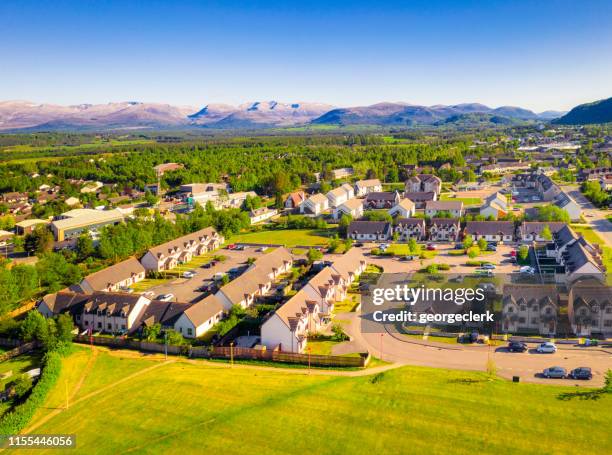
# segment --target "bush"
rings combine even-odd
[[[42,405],[45,400],[47,395],[54,386],[59,377],[61,369],[61,358],[59,353],[55,352],[48,352],[43,359],[43,366],[41,375],[39,380],[26,400],[12,411],[4,414],[0,420],[0,434],[16,434],[26,427],[36,411]]]
[[[481,252],[480,248],[476,246],[473,246],[469,248],[468,247],[467,252],[468,256],[472,259],[480,255],[481,253]]]
[[[371,251],[371,253],[372,255],[376,255],[377,256],[381,254],[381,250],[378,248],[373,248]]]
[[[478,267],[482,266],[487,261],[475,260],[468,260],[465,265],[467,266]]]
[[[466,254],[466,250],[462,249],[453,249],[455,250],[451,250],[447,253],[451,256],[461,256],[465,254]]]
[[[442,264],[437,264],[438,270],[446,271],[450,270],[450,264],[444,263],[440,263]]]

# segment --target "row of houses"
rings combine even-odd
[[[308,283],[286,302],[270,315],[263,323],[261,329],[261,343],[270,349],[299,353],[305,351],[308,336],[317,333],[330,322],[335,303],[342,301],[346,298],[348,289],[353,282],[366,269],[366,259],[358,249],[354,248],[316,274]]]
[[[345,183],[338,187],[329,191],[325,196],[321,193],[316,193],[308,197],[302,192],[291,193],[285,200],[284,207],[288,209],[299,209],[300,213],[318,215],[330,209],[335,209],[334,212],[340,207],[357,197],[367,197],[373,193],[382,192],[382,185],[379,179],[359,180],[353,185]]]
[[[512,183],[517,186],[532,189],[538,193],[538,197],[543,201],[552,203],[567,212],[571,220],[575,221],[580,219],[582,212],[581,206],[577,203],[571,195],[559,187],[549,176],[542,173],[534,172],[526,174],[520,174],[513,176]]]
[[[113,292],[97,291],[89,293],[64,290],[57,293],[47,295],[39,302],[37,309],[44,317],[51,317],[64,313],[70,314],[80,331],[92,333],[97,332],[130,335],[135,334],[147,327],[160,324],[163,329],[173,329],[190,339],[201,336],[223,318],[224,308],[213,294],[196,303],[169,302],[150,299],[142,295],[130,294],[122,292]]]
[[[516,241],[525,242],[544,242],[552,240],[548,237],[548,230],[552,236],[567,226],[564,222],[522,222],[517,228],[513,221],[470,221],[465,224],[465,228],[461,229],[460,219],[454,218],[431,218],[427,224],[424,218],[397,218],[393,223],[381,221],[354,221],[350,223],[347,232],[348,237],[358,241],[388,241],[396,236],[398,241],[406,241],[412,238],[418,241],[426,240],[437,241],[456,241],[461,239],[466,235],[470,235],[476,240],[483,239],[496,242],[512,242]]]
[[[525,334],[537,334],[547,336],[554,336],[558,334],[568,335],[572,334],[581,337],[602,336],[606,338],[612,336],[612,292],[609,286],[604,285],[596,280],[584,280],[578,282],[566,289],[553,284],[535,285],[524,284],[518,285],[506,285],[503,290],[501,328],[504,333]]]

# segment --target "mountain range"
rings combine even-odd
[[[589,124],[607,123],[612,122],[612,98],[606,99],[580,105],[572,109],[565,115],[553,121],[552,123],[569,125],[576,124],[582,125]]]
[[[39,104],[27,101],[0,101],[0,131],[105,130],[134,129],[176,129],[199,128],[224,129],[246,129],[308,125],[341,125],[420,126],[458,125],[462,126],[491,124],[496,125],[518,124],[523,122],[546,121],[562,116],[563,112],[547,111],[539,114],[519,107],[507,106],[493,108],[477,103],[425,106],[402,103],[380,103],[368,106],[340,108],[320,103],[282,103],[274,101],[252,102],[234,106],[223,104],[210,104],[200,108],[193,106],[176,106],[158,103],[124,102],[101,104],[86,104],[66,106],[51,104]]]

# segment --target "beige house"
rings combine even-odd
[[[174,329],[186,338],[197,338],[203,335],[222,319],[224,311],[223,306],[214,295],[210,295],[202,300],[190,306],[179,316],[174,325]]]
[[[404,218],[411,218],[415,216],[416,210],[416,206],[412,200],[405,198],[400,200],[400,202],[389,210],[388,212],[391,216],[395,217]]]
[[[300,213],[304,214],[308,214],[319,215],[329,209],[329,202],[328,198],[324,195],[320,193],[316,193],[308,198],[299,205]]]
[[[428,201],[425,205],[425,212],[426,216],[431,217],[435,217],[442,212],[446,213],[450,213],[451,216],[455,218],[459,218],[463,216],[464,212],[463,201]]]
[[[346,183],[330,191],[326,195],[329,202],[329,207],[336,208],[340,205],[355,197],[354,191],[353,187],[349,184]]]
[[[350,215],[353,219],[362,217],[364,211],[363,204],[363,200],[359,199],[353,198],[341,204],[333,210],[333,218],[338,221],[344,215]]]
[[[369,179],[365,180],[360,180],[355,183],[355,194],[357,197],[361,197],[365,196],[370,193],[375,192],[382,192],[382,185],[379,179]]]
[[[87,276],[81,281],[80,286],[84,292],[91,293],[95,291],[114,292],[122,288],[126,288],[144,279],[146,273],[145,269],[139,261],[133,257],[126,260],[105,268]]]
[[[224,239],[214,228],[208,227],[149,249],[141,259],[141,263],[147,271],[152,271],[157,272],[165,270],[171,270],[180,263],[189,262],[193,256],[197,256],[215,250],[223,243]]]

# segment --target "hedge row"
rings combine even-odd
[[[61,357],[59,353],[53,351],[45,354],[41,376],[26,400],[12,411],[5,414],[0,420],[0,435],[16,434],[26,427],[37,410],[43,403],[48,393],[54,386],[58,379],[61,369]]]

